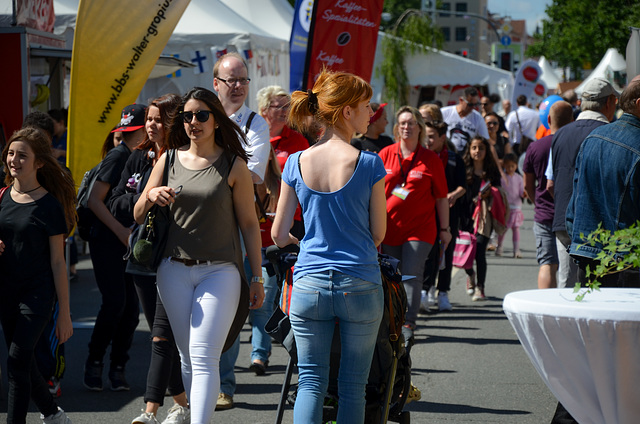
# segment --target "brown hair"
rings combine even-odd
[[[342,125],[342,110],[347,106],[356,107],[359,102],[370,99],[373,93],[370,85],[360,77],[346,72],[335,72],[323,69],[315,83],[313,89],[306,92],[296,90],[291,97],[291,106],[289,114],[289,120],[293,128],[303,133],[307,133],[310,125],[306,117],[313,116],[315,121],[326,127],[338,127]]]
[[[488,181],[495,186],[500,184],[501,176],[500,171],[491,150],[491,146],[486,138],[479,136],[475,136],[467,144],[464,150],[463,159],[465,163],[466,169],[467,184],[471,186],[474,174],[474,166],[473,161],[470,155],[470,147],[473,141],[477,140],[481,141],[485,148],[485,156],[483,162],[483,179]]]
[[[51,149],[51,143],[43,131],[39,129],[31,127],[28,127],[15,131],[7,143],[2,153],[2,161],[6,169],[9,169],[7,162],[7,157],[9,148],[12,143],[18,141],[26,143],[34,153],[35,160],[43,165],[37,171],[37,182],[57,199],[63,206],[67,227],[69,231],[75,226],[76,220],[75,203],[76,205],[76,194],[74,181],[69,172],[61,167],[58,161],[53,157]],[[5,177],[5,184],[8,186],[13,183],[14,179],[8,171]]]
[[[428,115],[430,115],[433,121],[440,121],[440,122],[444,121],[441,110],[440,109],[436,104],[424,104],[418,108],[421,113],[423,110],[427,111]]]
[[[166,148],[166,144],[168,137],[168,131],[171,121],[176,109],[179,105],[181,100],[180,96],[173,94],[166,94],[151,101],[145,112],[145,129],[150,107],[154,106],[158,108],[160,113],[161,119],[164,129],[164,142],[160,152],[157,152],[159,156]],[[145,130],[145,139],[136,149],[143,150],[155,149],[155,143],[150,140]]]
[[[192,99],[198,100],[206,104],[213,114],[217,127],[215,131],[215,143],[222,147],[226,152],[239,157],[246,162],[248,157],[243,145],[248,143],[244,133],[226,114],[218,97],[210,90],[200,87],[194,87],[183,96],[179,105],[172,117],[167,140],[167,148],[176,149],[184,145],[190,144],[190,140],[185,131],[183,118],[180,112],[184,110],[185,103]]]

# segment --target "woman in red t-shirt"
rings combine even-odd
[[[409,106],[403,106],[397,111],[394,129],[395,144],[382,149],[379,154],[384,163],[387,174],[385,181],[385,192],[387,200],[387,231],[382,246],[382,252],[400,259],[402,275],[415,277],[404,282],[408,300],[408,309],[403,331],[407,341],[413,334],[420,305],[422,282],[425,263],[438,233],[445,246],[452,240],[449,225],[449,207],[447,197],[448,190],[442,162],[434,152],[427,150],[424,146],[426,131],[423,119],[417,109]],[[436,209],[440,222],[440,229],[436,225]]]

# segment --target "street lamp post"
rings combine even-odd
[[[488,18],[478,14],[466,12],[448,11],[450,10],[433,9],[428,12],[415,9],[407,9],[396,21],[394,24],[393,29],[395,31],[401,22],[408,16],[412,14],[420,15],[425,14],[432,12],[446,13],[451,15],[460,16],[464,18],[468,18],[471,17],[480,19],[486,21],[491,27],[494,31],[499,41],[501,37],[497,28],[493,22]]]

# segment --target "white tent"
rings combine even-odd
[[[609,48],[600,62],[587,78],[574,90],[579,95],[581,94],[586,83],[595,77],[603,78],[612,84],[616,90],[621,91],[622,87],[626,82],[626,71],[627,65],[623,56],[614,48]]]
[[[636,76],[640,75],[640,28],[631,28],[631,35],[628,43],[626,49],[627,73],[627,82],[631,81]]]
[[[288,41],[290,38],[294,10],[287,0],[262,0],[258,1],[252,0],[222,0],[223,3],[245,19],[265,32],[277,38],[283,39]]]
[[[558,85],[562,81],[547,59],[543,56],[541,56],[538,63],[542,71],[541,80],[545,83],[548,90],[557,90]]]
[[[251,107],[255,108],[255,97],[258,89],[266,85],[277,84],[285,87],[289,87],[289,69],[288,42],[291,29],[291,22],[286,22],[287,13],[293,14],[292,9],[283,7],[286,0],[263,0],[259,2],[248,0],[191,0],[162,54],[175,56],[184,61],[194,63],[197,67],[180,70],[170,76],[163,75],[148,80],[137,101],[144,102],[151,98],[170,92],[182,94],[195,85],[212,89],[212,69],[219,53],[236,51],[247,59],[251,81],[248,102]],[[75,24],[79,0],[54,0],[54,10],[56,15],[54,34],[65,36],[67,48],[72,49]],[[11,23],[12,0],[0,0],[0,25],[7,26]],[[246,11],[257,22],[264,19],[260,25],[256,25],[243,18]],[[117,17],[105,17],[105,25],[117,23]],[[225,2],[233,5],[241,14],[230,8]],[[264,30],[271,27],[272,31]]]
[[[218,55],[233,51],[237,52],[247,59],[250,80],[248,102],[249,106],[256,110],[256,92],[263,86],[275,84],[288,87],[289,75],[288,39],[277,38],[246,20],[220,0],[191,0],[168,43],[163,53],[196,64],[194,68],[182,70],[169,76],[148,80],[140,95],[142,101],[169,92],[182,94],[195,85],[212,89],[213,78],[212,69]]]
[[[414,55],[407,55],[405,63],[410,86],[434,86],[438,87],[462,85],[487,85],[491,94],[498,94],[502,98],[510,98],[513,90],[514,79],[510,72],[453,54],[438,50],[428,48],[428,53],[418,53]],[[382,60],[380,49],[384,33],[380,32],[378,38],[378,45],[374,62],[374,70],[371,84],[374,88],[374,101],[380,101],[382,89],[384,85],[381,77],[376,74],[375,70]],[[416,89],[410,93],[410,104],[417,104],[419,93]]]

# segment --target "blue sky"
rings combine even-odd
[[[523,19],[527,21],[527,31],[530,35],[534,33],[535,29],[537,23],[541,23],[542,19],[546,17],[545,10],[546,6],[552,3],[552,0],[488,0],[488,8],[491,13],[497,13],[504,16],[511,16],[512,19],[517,20]]]

